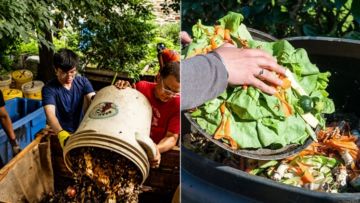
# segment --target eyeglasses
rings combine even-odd
[[[165,93],[166,94],[173,97],[181,95],[180,94],[180,92],[175,92],[173,91],[167,87],[165,87],[162,77],[161,79],[161,83],[162,89]]]
[[[76,69],[72,70],[67,71],[69,72],[64,72],[60,69],[58,69],[58,73],[59,72],[61,77],[63,77],[63,78],[67,76],[71,76],[71,77],[75,76],[77,72]]]

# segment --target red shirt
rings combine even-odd
[[[156,83],[149,82],[145,81],[141,81],[136,84],[136,89],[146,96],[150,103],[151,104],[153,113],[152,118],[151,131],[150,136],[157,145],[165,136],[167,131],[176,134],[180,134],[180,98],[181,97],[177,96],[166,102],[163,102],[156,98],[154,94],[154,90],[156,85]]]

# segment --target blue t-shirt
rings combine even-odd
[[[84,96],[94,91],[92,86],[88,79],[84,77],[78,76],[74,78],[70,91],[63,87],[60,82],[56,79],[52,80],[43,87],[42,92],[42,96],[43,106],[51,104],[55,106],[56,112],[56,116],[62,128],[67,131],[71,132],[75,132],[79,125],[83,117],[83,108]]]

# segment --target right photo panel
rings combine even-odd
[[[185,203],[246,202],[360,202],[360,110],[359,106],[360,94],[360,16],[360,0],[341,0],[328,1],[316,0],[308,1],[304,0],[290,1],[271,0],[253,1],[232,0],[220,1],[181,0],[181,7],[181,188],[181,201]]]

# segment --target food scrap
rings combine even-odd
[[[73,171],[75,175],[74,180],[75,184],[59,190],[52,194],[48,194],[43,198],[42,202],[122,202],[133,203],[138,202],[138,196],[140,193],[141,174],[136,166],[128,159],[114,152],[98,148],[93,148],[89,147],[87,148],[74,149],[71,153],[71,162],[74,166]]]

